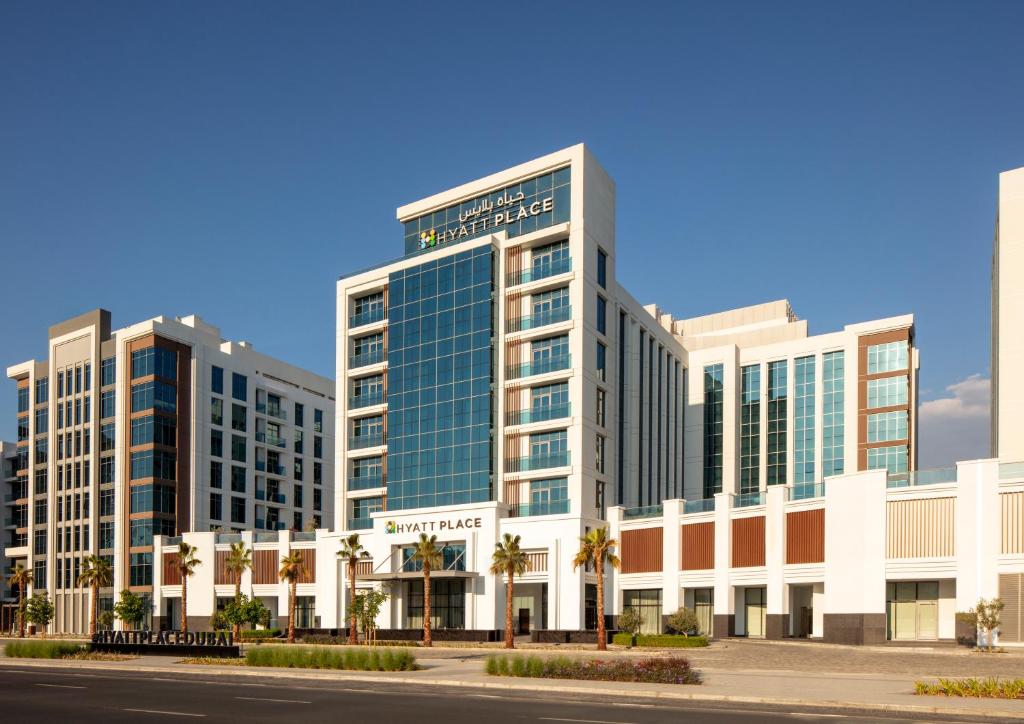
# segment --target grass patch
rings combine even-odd
[[[996,676],[987,678],[939,679],[938,684],[930,684],[919,681],[915,683],[915,695],[935,695],[951,697],[993,698],[1012,699],[1024,699],[1024,679],[1000,679]]]
[[[248,666],[265,667],[326,669],[368,671],[411,671],[417,669],[415,657],[407,650],[386,648],[381,649],[351,648],[332,650],[328,648],[298,647],[291,647],[250,648],[246,653],[245,661]]]
[[[188,664],[201,665],[234,666],[242,666],[246,665],[245,659],[240,658],[234,659],[211,657],[193,657],[183,659],[182,663]]]
[[[58,659],[84,652],[84,648],[82,644],[57,641],[13,641],[6,644],[4,651],[6,657],[15,658]]]
[[[696,648],[708,646],[708,639],[703,636],[685,636],[662,634],[664,635],[638,635],[636,645],[640,647],[663,648]],[[632,646],[632,636],[627,633],[618,633],[613,636],[612,643],[619,645]]]
[[[107,652],[81,651],[62,657],[67,660],[109,661],[124,661],[137,659],[137,656]]]
[[[584,658],[501,655],[487,657],[484,670],[488,675],[555,679],[680,684],[700,684],[699,675],[692,669],[688,660],[682,657],[650,658],[635,660],[607,660]]]

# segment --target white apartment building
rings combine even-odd
[[[111,609],[115,593],[126,588],[152,598],[154,577],[153,538],[195,531],[267,529],[312,529],[324,526],[333,514],[333,381],[256,352],[249,343],[224,341],[218,329],[196,316],[172,319],[161,316],[111,332],[109,311],[96,310],[49,328],[47,359],[28,361],[6,369],[18,388],[18,458],[13,506],[16,544],[6,555],[34,570],[34,590],[48,590],[56,606],[55,633],[82,632],[88,627],[90,591],[77,583],[83,559],[93,554],[109,557],[114,567],[113,587],[101,591],[101,609]],[[175,614],[172,601],[154,610],[155,616]]]

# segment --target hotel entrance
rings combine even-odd
[[[751,638],[764,638],[766,627],[766,587],[746,587],[743,594],[745,634]]]
[[[431,629],[465,629],[465,578],[447,578],[431,579]],[[405,602],[405,628],[412,629],[422,628],[424,613],[424,584],[422,579],[405,581],[404,586]]]
[[[935,581],[905,581],[887,583],[887,639],[892,640],[938,640],[938,613],[939,583]]]

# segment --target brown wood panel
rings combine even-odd
[[[681,570],[708,570],[714,568],[714,553],[715,549],[714,540],[714,521],[681,525]]]
[[[626,530],[621,532],[621,572],[625,574],[647,572],[661,572],[663,567],[663,527]]]
[[[786,513],[786,564],[817,563],[824,562],[824,527],[825,523],[824,508]]]
[[[162,585],[181,585],[181,573],[178,564],[179,557],[177,553],[164,553],[163,558]]]
[[[512,480],[505,483],[505,502],[515,509],[521,504],[521,497],[520,493],[521,489],[521,480]]]
[[[356,576],[359,577],[369,575],[373,573],[373,560],[362,560],[357,563],[356,570]],[[345,575],[347,579],[348,573],[346,568]]]
[[[315,583],[316,557],[316,550],[312,548],[308,549],[299,549],[294,552],[300,553],[304,564],[304,570],[296,582],[302,584],[311,583]]]
[[[255,550],[253,554],[253,584],[273,584],[278,582],[279,562],[280,558],[278,549],[271,549],[269,550]]]
[[[215,585],[235,585],[235,575],[227,569],[227,562],[230,552],[226,550],[222,551],[219,550],[215,552]]]
[[[765,565],[765,516],[756,516],[752,517],[732,519],[732,567],[752,567]]]

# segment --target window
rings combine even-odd
[[[101,458],[100,465],[100,484],[116,482],[114,473],[115,469],[115,458],[111,456]]]
[[[223,483],[223,467],[221,461],[210,461],[210,473],[209,484],[211,488],[221,488]]]
[[[299,484],[294,485],[293,502],[293,506],[302,508],[304,504],[303,497],[303,487]]]
[[[354,380],[350,405],[352,407],[362,407],[379,404],[383,401],[383,375],[373,375]]]
[[[101,488],[100,495],[100,509],[99,513],[101,517],[109,516],[113,516],[115,511],[115,492],[113,487],[108,488]]]
[[[908,421],[909,417],[907,411],[895,411],[893,412],[881,413],[868,415],[868,442],[887,442],[908,439]]]
[[[598,473],[605,473],[605,456],[606,438],[598,433],[596,436],[595,451],[595,467]]]
[[[322,478],[322,463],[314,461],[313,466],[313,481],[314,485],[321,485],[323,481]]]
[[[319,458],[323,458],[323,438],[320,436],[314,436],[314,457]]]
[[[221,430],[211,429],[210,434],[211,434],[210,447],[210,455],[218,457],[223,457],[223,434]]]
[[[48,407],[42,407],[35,410],[35,434],[39,435],[42,434],[47,434],[48,430]]]
[[[519,328],[534,328],[567,320],[571,315],[568,287],[562,287],[557,289],[531,294],[531,310],[532,318],[526,326],[526,320],[522,320]]]
[[[232,460],[236,462],[246,462],[246,439],[244,436],[232,435],[232,443],[231,452]]]
[[[148,586],[152,585],[152,575],[153,555],[150,551],[149,553],[134,553],[130,554],[130,586]]]
[[[795,359],[794,417],[793,456],[794,461],[793,482],[797,485],[815,482],[815,376],[816,360],[813,355]]]
[[[294,432],[294,452],[297,454],[303,454],[304,450],[304,436],[302,430],[296,429]]]
[[[787,430],[788,364],[784,359],[768,363],[768,375],[767,434],[767,467],[767,485],[786,484]]]
[[[101,391],[100,404],[100,418],[109,418],[114,417],[116,413],[115,408],[115,390]]]
[[[218,366],[211,366],[211,392],[222,395],[224,387],[223,383],[224,379],[224,370]]]
[[[238,524],[245,524],[246,520],[246,502],[245,498],[235,497],[231,497],[231,522]]]
[[[365,365],[374,364],[383,360],[384,340],[382,333],[376,333],[353,340],[353,355],[350,366],[356,367]]]
[[[246,428],[247,409],[244,405],[232,404],[232,429],[235,430],[245,432]]]
[[[17,421],[17,439],[19,442],[28,440],[30,436],[30,427],[29,416],[19,417]]]
[[[755,492],[759,490],[760,438],[760,368],[758,364],[741,367],[741,412],[740,493]]]
[[[662,591],[658,589],[641,589],[639,590],[623,590],[623,609],[631,608],[639,613],[642,621],[640,630],[641,634],[661,634],[661,625]]]
[[[136,480],[148,478],[157,478],[171,481],[176,480],[176,458],[174,453],[158,450],[147,450],[131,453],[131,480]]]
[[[215,397],[211,397],[211,424],[222,426],[223,424],[223,400]]]
[[[300,403],[295,402],[294,408],[295,426],[300,428],[304,426],[304,406]]]
[[[568,366],[569,350],[568,335],[561,335],[540,340],[531,341],[531,368],[527,374],[541,374],[546,372],[564,369]]]
[[[604,381],[606,380],[606,368],[607,346],[600,342],[596,342],[596,366],[597,376],[599,380]]]
[[[868,380],[868,408],[876,408],[907,405],[908,401],[909,384],[907,375],[899,375],[890,377]]]
[[[81,424],[81,398],[76,398],[74,401],[74,424],[77,425]]]
[[[869,346],[867,350],[868,364],[868,374],[873,374],[898,370],[908,369],[908,360],[909,344],[907,340],[902,341],[892,342]]]
[[[596,390],[596,421],[598,426],[606,427],[606,391],[599,387]]]
[[[145,415],[147,416],[131,419],[131,445],[156,444],[171,447],[175,447],[177,430],[175,420],[161,415]]]
[[[319,409],[314,409],[314,432],[318,432],[318,433],[323,431],[323,411]]]
[[[603,288],[607,288],[607,254],[602,250],[598,249],[597,260],[597,284]]]
[[[530,389],[530,412],[529,421],[534,422],[565,417],[569,415],[569,394],[568,383],[565,382],[535,387]]]
[[[35,380],[35,404],[38,405],[48,401],[48,377],[43,377]]]
[[[547,467],[555,467],[567,465],[569,461],[569,455],[567,445],[567,430],[531,434],[529,438],[529,449],[530,455],[527,469],[535,469]]]
[[[723,444],[724,365],[719,363],[705,366],[703,371],[704,391],[703,414],[703,497],[707,499],[722,491]]]
[[[55,405],[57,412],[57,425],[56,423],[57,430],[61,430],[64,426],[64,406],[59,402]]]
[[[34,469],[34,494],[37,495],[46,494],[48,491],[48,475],[46,466]]]
[[[822,476],[841,475],[844,471],[844,452],[845,448],[844,429],[844,351],[836,351],[823,354],[823,406],[822,429],[823,440],[822,463]]]
[[[173,351],[156,347],[133,351],[131,360],[132,368],[132,379],[153,375],[171,380],[176,380],[177,353]]]
[[[91,362],[86,362],[83,369],[84,385],[84,389],[87,393],[91,388]]]
[[[176,412],[176,391],[174,386],[160,381],[151,381],[133,385],[131,389],[132,412],[137,412],[149,409],[154,409],[172,413]]]
[[[210,498],[209,517],[213,520],[222,520],[222,495],[218,493],[211,493]]]
[[[568,240],[563,240],[548,245],[535,248],[531,255],[531,280],[537,280],[569,271],[570,265],[569,245]]]
[[[247,376],[232,372],[232,398],[242,401],[247,401]]]
[[[383,292],[376,292],[365,296],[359,297],[354,300],[354,313],[350,321],[350,326],[358,326],[364,324],[368,324],[383,319],[384,315],[384,297]]]
[[[890,473],[902,473],[908,471],[908,445],[902,445],[872,448],[867,449],[867,463],[868,469],[885,469]]]
[[[247,486],[247,479],[246,471],[245,467],[233,466],[231,468],[231,486],[232,492],[245,493]]]
[[[82,388],[82,369],[80,366],[76,366],[74,370],[75,388],[75,394],[81,393]]]
[[[99,548],[102,550],[114,548],[114,522],[101,522],[99,525]]]
[[[295,457],[293,467],[294,471],[293,476],[295,480],[301,481],[303,478],[303,463],[302,458]]]
[[[600,334],[605,335],[607,334],[607,303],[604,297],[597,295],[596,314],[596,324],[597,330]]]
[[[91,395],[86,395],[83,399],[83,419],[85,423],[89,423],[91,420]]]
[[[318,488],[314,488],[313,493],[313,509],[317,511],[322,511],[322,490]]]
[[[116,358],[111,357],[102,359],[101,364],[101,386],[106,386],[115,384],[116,380]]]
[[[27,412],[30,406],[29,397],[29,388],[26,386],[18,389],[17,396],[17,412],[20,413]]]
[[[65,394],[64,383],[65,375],[63,371],[58,371],[57,376],[57,389],[56,393],[58,398],[62,398]],[[24,410],[20,409],[18,411],[20,412],[28,409],[28,390],[26,386],[25,391],[25,406]]]
[[[42,465],[47,463],[48,459],[48,438],[37,438],[35,441],[34,448],[35,452],[34,461],[36,465]]]
[[[36,500],[34,504],[34,524],[37,526],[45,526],[47,523],[47,500]]]
[[[174,489],[168,486],[147,484],[145,485],[131,486],[130,501],[130,513],[143,513],[154,512],[170,514],[174,514],[176,507],[176,494]]]
[[[35,556],[46,556],[47,535],[45,530],[34,530],[33,535],[33,551]],[[41,588],[45,586],[45,580],[36,580],[34,582],[36,587]]]

